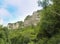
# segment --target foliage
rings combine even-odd
[[[52,0],[53,4],[54,5],[48,5],[48,0],[46,1],[44,0],[41,2],[41,6],[44,8],[41,10],[37,11],[40,16],[40,22],[35,26],[32,25],[27,27],[17,29],[13,30],[13,29],[10,30],[5,27],[1,26],[0,27],[0,44],[60,44],[60,8],[59,3],[60,5],[59,1],[60,2],[59,0]],[[27,18],[25,19],[27,19],[31,16],[27,16]],[[20,25],[22,25],[23,22],[22,21]],[[40,6],[40,3],[38,3],[39,4]],[[57,4],[57,2],[58,2],[58,3]],[[45,7],[46,6],[48,7]],[[19,22],[18,21],[18,23],[19,23]]]

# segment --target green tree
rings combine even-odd
[[[40,31],[37,36],[38,39],[40,40],[41,39],[43,38],[49,38],[44,42],[44,44],[46,43],[47,44],[48,39],[49,39],[55,35],[60,32],[59,28],[60,29],[60,14],[59,13],[60,13],[60,6],[59,5],[60,3],[59,3],[59,0],[53,0],[53,5],[50,6],[47,6],[47,8],[44,8],[44,6],[42,6],[43,7],[43,9],[42,9],[42,14],[40,14]],[[46,3],[46,1],[45,2]],[[57,2],[58,2],[58,3]],[[42,5],[42,4],[41,4]],[[44,5],[44,4],[43,5]],[[46,6],[46,5],[45,5]],[[40,38],[40,39],[39,39]]]
[[[49,0],[38,0],[38,6],[40,6],[44,8],[46,8],[49,4]]]

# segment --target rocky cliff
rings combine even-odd
[[[34,11],[32,15],[28,15],[24,20],[24,22],[20,21],[19,21],[15,23],[8,23],[8,29],[16,29],[21,28],[32,25],[36,26],[39,21],[40,21],[40,17],[38,13],[38,11],[35,12]]]

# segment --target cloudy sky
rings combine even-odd
[[[22,19],[22,22],[27,15],[31,15],[33,12],[34,11],[38,10],[39,8],[37,4],[37,0],[0,0],[0,24],[6,25],[8,25],[6,24],[11,22],[12,23],[17,21],[21,21]]]

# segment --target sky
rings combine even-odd
[[[13,23],[19,21],[24,21],[25,17],[28,15],[32,15],[33,12],[39,10],[41,8],[39,7],[38,6],[37,1],[39,0],[0,0],[0,24],[5,25],[7,25],[9,23]]]

